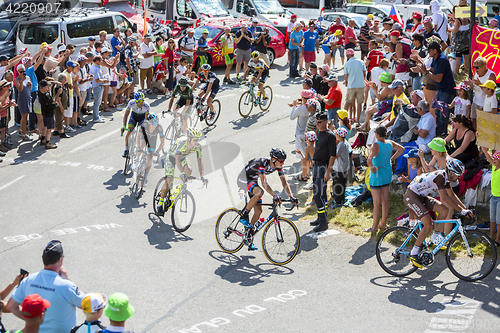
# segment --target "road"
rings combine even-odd
[[[222,113],[215,127],[210,129],[197,125],[204,131],[203,158],[209,184],[207,189],[199,189],[200,182],[189,183],[189,188],[195,196],[197,207],[195,222],[185,234],[175,233],[168,216],[159,219],[152,212],[152,195],[156,182],[164,175],[161,166],[156,164],[150,174],[148,187],[139,201],[129,195],[133,177],[123,177],[123,138],[119,134],[124,111],[105,114],[105,124],[90,124],[73,138],[58,142],[58,149],[47,151],[33,143],[24,143],[11,151],[0,165],[0,227],[2,231],[0,241],[0,288],[11,282],[21,267],[33,273],[43,268],[40,256],[45,245],[52,239],[61,239],[65,252],[64,265],[73,281],[85,292],[126,293],[137,311],[127,323],[127,328],[139,332],[399,332],[498,332],[500,328],[500,279],[498,267],[483,282],[471,283],[458,280],[446,267],[443,255],[438,255],[435,264],[406,278],[395,278],[387,275],[376,263],[374,239],[353,236],[333,227],[319,236],[312,233],[308,220],[302,219],[303,209],[279,213],[297,223],[301,236],[300,252],[290,264],[280,267],[270,264],[262,253],[259,234],[256,253],[244,249],[233,255],[222,253],[215,240],[214,227],[217,216],[224,208],[244,205],[237,195],[236,177],[246,161],[254,157],[267,155],[271,147],[282,147],[289,153],[285,170],[289,177],[299,171],[300,161],[292,154],[295,122],[289,119],[290,109],[287,104],[301,92],[300,81],[287,79],[286,59],[281,57],[273,67],[268,83],[274,91],[274,99],[268,112],[254,112],[245,120],[238,115],[237,102],[244,89],[224,86],[218,95],[222,105]],[[5,313],[2,319],[7,329],[19,329],[23,322]],[[157,113],[167,108],[164,99],[151,98],[152,110]],[[292,190],[305,198],[308,193],[291,180]],[[269,177],[271,187],[281,190],[278,177],[274,174]],[[224,70],[219,68],[215,70],[222,79]],[[169,124],[166,117],[160,124]]]

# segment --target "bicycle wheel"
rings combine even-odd
[[[449,268],[454,275],[463,280],[468,281],[476,281],[484,278],[490,274],[496,265],[497,255],[496,248],[492,240],[483,232],[475,230],[465,230],[465,240],[459,232],[450,240],[446,253],[446,261]],[[470,254],[466,244],[468,244],[471,254]]]
[[[289,263],[296,255],[298,253],[300,241],[300,235],[294,223],[287,219],[280,217],[278,221],[274,220],[267,224],[263,232],[262,241],[262,245],[263,251],[267,259],[272,263],[276,265],[283,265]]]
[[[239,112],[241,116],[245,118],[249,116],[252,110],[254,105],[253,96],[247,91],[241,95],[239,102]]]
[[[266,104],[264,107],[262,103],[259,104],[259,105],[262,111],[267,111],[269,108],[272,102],[273,98],[273,92],[271,87],[269,86],[265,86],[264,89],[265,95],[268,99]]]
[[[166,154],[171,146],[175,140],[175,125],[173,122],[166,128],[165,133],[165,142],[163,150],[163,153]]]
[[[189,115],[189,127],[195,127],[197,124],[199,116],[199,112],[198,109],[193,106],[192,105]]]
[[[125,166],[124,164],[123,174],[125,175],[129,174],[131,169],[131,165],[130,152],[129,152],[126,157],[125,160]]]
[[[172,210],[171,214],[172,224],[175,230],[180,233],[186,231],[190,226],[193,222],[196,210],[196,207],[193,195],[187,190],[185,190],[180,194],[179,194],[175,200]]]
[[[221,105],[219,101],[220,100],[213,100],[212,102],[213,108],[213,112],[210,111],[210,107],[207,111],[207,114],[205,120],[207,126],[213,126],[218,119],[219,115],[220,115]]]
[[[219,216],[216,223],[215,230],[215,236],[218,244],[223,251],[227,253],[234,253],[240,250],[243,246],[243,241],[245,232],[245,228],[242,223],[238,222],[241,216],[239,210],[235,208],[230,208],[223,211]]]
[[[139,163],[139,165],[136,176],[135,189],[135,196],[137,199],[142,195],[145,178],[146,172],[146,161],[144,156],[141,156],[141,160]]]
[[[153,195],[153,207],[155,215],[157,214],[157,206],[159,202],[161,191],[163,186],[165,182],[166,177],[162,177],[158,182],[155,188]],[[164,212],[165,210],[166,206],[164,204]]]
[[[381,235],[376,244],[376,255],[379,265],[389,274],[400,277],[406,276],[416,271],[417,267],[413,266],[409,259],[411,249],[412,249],[417,238],[416,234],[411,232],[412,229],[402,226],[397,226],[387,230]],[[407,239],[411,234],[411,238]]]

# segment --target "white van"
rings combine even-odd
[[[56,50],[58,44],[73,44],[77,50],[81,47],[88,45],[88,38],[92,36],[99,40],[98,32],[105,30],[108,34],[106,39],[110,40],[112,36],[112,32],[115,27],[119,27],[122,32],[127,28],[131,28],[135,33],[137,30],[137,25],[131,23],[122,13],[109,11],[103,8],[86,9],[80,8],[65,13],[60,16],[45,16],[27,19],[23,19],[19,24],[16,40],[16,51],[23,48],[27,48],[29,52],[33,55],[40,50],[40,46],[44,41]]]

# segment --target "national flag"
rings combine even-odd
[[[109,1],[110,0],[101,0],[101,7],[104,7]]]
[[[394,21],[400,23],[404,30],[405,26],[400,16],[400,14],[395,5],[393,5],[390,12],[389,17]]]
[[[143,36],[145,36],[146,35],[148,31],[147,18],[147,6],[144,10],[144,23]]]
[[[322,16],[325,9],[324,6],[320,11],[320,16]]]

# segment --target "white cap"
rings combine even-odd
[[[65,45],[61,45],[58,49],[59,52],[64,51],[66,50],[66,46]]]
[[[109,48],[105,47],[104,47],[101,49],[101,53],[110,52],[112,52]]]
[[[258,23],[259,22],[257,18],[253,18],[252,21],[253,22]]]

